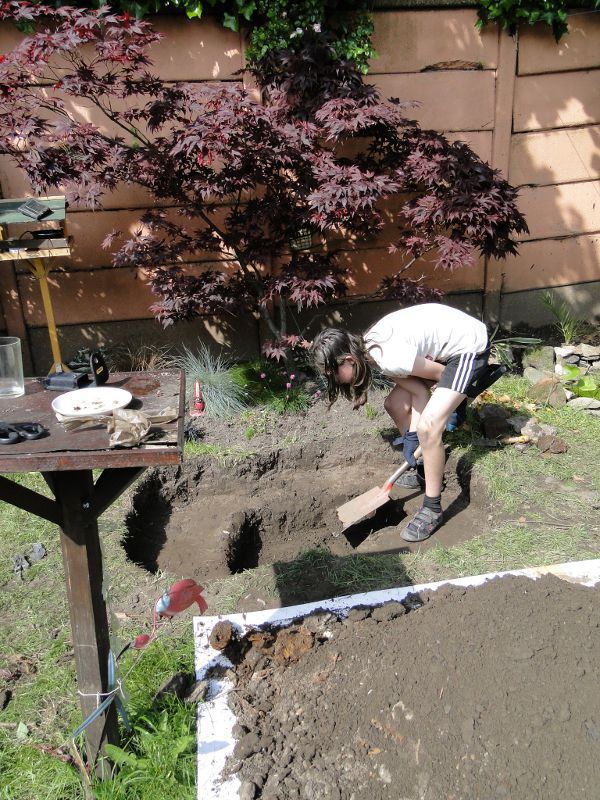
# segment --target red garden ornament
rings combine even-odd
[[[194,386],[194,393],[193,404],[189,412],[191,417],[197,417],[203,415],[205,412],[205,403],[203,398],[201,386],[200,382],[196,379]]]
[[[134,649],[143,649],[155,638],[158,618],[165,618],[170,619],[176,614],[190,607],[193,603],[197,603],[201,615],[207,610],[208,606],[202,595],[203,587],[199,585],[192,579],[183,579],[176,582],[156,601],[153,612],[153,626],[150,634],[141,634],[137,636],[133,644]]]

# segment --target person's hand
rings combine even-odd
[[[407,431],[403,437],[403,451],[404,457],[409,466],[413,468],[416,467],[416,459],[414,454],[419,445],[419,440],[416,431]]]

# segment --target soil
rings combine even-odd
[[[597,796],[600,779],[600,592],[549,576],[535,581],[520,577],[496,580],[477,588],[446,587],[421,597],[409,596],[404,603],[389,603],[376,609],[355,609],[343,620],[321,611],[286,629],[253,631],[242,644],[233,642],[225,652],[235,661],[236,689],[230,693],[230,704],[238,720],[234,732],[238,741],[225,773],[237,773],[242,783],[239,797],[274,800],[490,800],[496,798],[559,799]]]
[[[400,490],[397,500],[389,501],[371,518],[343,533],[335,509],[352,497],[381,484],[402,460],[402,454],[390,445],[396,433],[382,407],[383,394],[373,397],[370,418],[341,401],[327,412],[327,403],[319,401],[305,414],[261,417],[261,430],[248,442],[246,433],[250,424],[259,427],[255,419],[224,422],[202,418],[201,438],[203,443],[254,451],[235,464],[221,466],[213,457],[187,457],[182,467],[156,470],[147,474],[137,488],[127,520],[128,532],[125,543],[129,557],[153,572],[160,570],[206,582],[261,565],[288,562],[310,548],[324,547],[334,554],[406,552],[439,544],[448,546],[482,533],[490,524],[490,508],[483,486],[472,484],[470,471],[451,453],[447,464],[444,500],[446,523],[428,542],[412,546],[400,539],[399,529],[422,504],[421,491]],[[281,597],[282,605],[313,598],[296,592],[294,597]],[[251,603],[242,610],[252,610]]]

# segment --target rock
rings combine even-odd
[[[566,397],[564,389],[557,378],[554,376],[550,376],[544,378],[531,386],[528,393],[531,398],[537,402],[557,408],[563,407],[566,403]]]
[[[34,563],[43,559],[47,555],[47,551],[42,543],[34,543],[30,552],[27,557],[30,563]]]
[[[240,786],[238,796],[240,800],[254,800],[258,789],[257,785],[251,781],[243,781]]]
[[[595,361],[600,359],[600,347],[587,344],[584,343],[580,345],[581,349],[581,355],[583,359],[590,361]]]
[[[193,683],[187,692],[184,698],[185,702],[192,704],[205,701],[209,688],[209,682],[206,680],[200,680]]]
[[[527,424],[530,420],[530,418],[525,416],[519,415],[514,416],[510,417],[506,420],[513,428],[516,433],[521,434],[523,429]]]
[[[0,711],[4,710],[10,701],[11,699],[11,691],[7,689],[0,691]]]
[[[557,431],[556,427],[545,424],[541,424],[535,420],[532,419],[525,425],[521,431],[522,435],[529,436],[530,440],[535,443],[542,435],[554,436]]]
[[[541,346],[524,353],[523,360],[523,365],[526,367],[531,367],[540,371],[553,371],[554,367],[554,358],[555,352],[553,347],[549,346]]]
[[[509,413],[506,409],[501,406],[493,404],[485,404],[478,409],[479,416],[482,422],[484,431],[485,438],[490,439],[494,439],[511,433],[511,427],[508,421]]]
[[[600,409],[600,401],[594,398],[580,397],[575,397],[568,401],[568,407],[577,410],[595,410]]]
[[[172,694],[181,699],[186,695],[190,682],[190,677],[188,674],[181,672],[177,672],[166,681],[165,681],[156,693],[153,699],[153,704],[166,696]]]
[[[554,347],[554,352],[557,360],[567,358],[575,353],[575,347],[571,345],[565,345],[567,346]]]
[[[540,437],[536,443],[542,453],[559,454],[567,452],[568,447],[565,441],[557,437],[545,435]]]
[[[539,370],[533,367],[529,366],[524,369],[523,373],[523,377],[531,384],[535,384],[547,377],[549,373],[544,371]],[[554,371],[554,365],[552,369],[552,375]]]
[[[19,574],[20,574],[31,566],[30,562],[24,554],[18,554],[14,557],[13,566],[13,572]]]

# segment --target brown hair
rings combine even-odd
[[[366,346],[362,336],[349,333],[340,329],[328,328],[320,332],[313,341],[310,352],[314,365],[327,378],[329,402],[333,404],[340,394],[353,403],[354,410],[366,403],[368,398],[368,389],[371,383],[372,377]],[[337,369],[348,355],[353,356],[353,376],[350,384],[340,384],[337,379]]]

